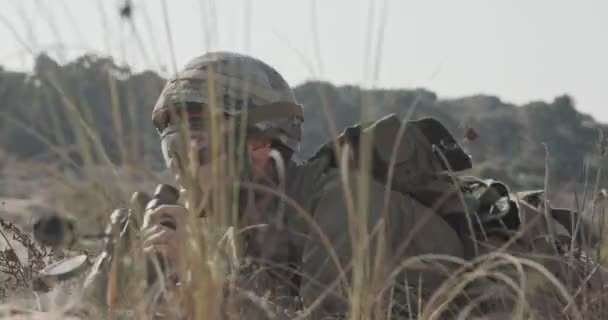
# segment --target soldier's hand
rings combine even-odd
[[[161,206],[145,211],[142,227],[142,235],[144,251],[147,253],[160,255],[164,263],[167,263],[169,268],[176,272],[178,276],[184,271],[184,262],[182,250],[185,236],[185,228],[187,220],[188,212],[184,206],[178,205],[159,205]]]

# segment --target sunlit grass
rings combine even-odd
[[[157,267],[151,270],[146,265],[139,238],[135,237],[132,247],[118,249],[120,256],[132,258],[129,265],[112,268],[106,281],[107,291],[93,298],[87,294],[73,294],[72,303],[85,303],[101,318],[112,318],[118,314],[141,319],[150,319],[155,312],[169,313],[169,318],[186,313],[191,319],[246,318],[309,318],[313,310],[330,291],[340,292],[348,305],[348,319],[390,319],[392,310],[381,303],[383,296],[391,295],[397,285],[406,288],[406,296],[390,300],[390,306],[401,305],[420,319],[469,318],[481,309],[513,311],[513,319],[602,319],[608,313],[603,306],[606,300],[603,285],[594,274],[603,270],[597,263],[588,268],[580,279],[566,281],[557,277],[527,254],[513,254],[509,247],[519,238],[524,237],[526,226],[511,240],[498,246],[492,252],[469,261],[450,256],[428,255],[407,257],[386,274],[384,267],[390,259],[387,255],[383,221],[376,225],[368,225],[371,154],[373,135],[364,135],[357,155],[348,147],[336,147],[336,159],[340,159],[340,175],[349,224],[343,227],[352,244],[352,260],[343,266],[328,240],[305,209],[281,192],[245,180],[232,186],[222,173],[228,172],[236,176],[246,161],[244,153],[235,154],[244,139],[246,116],[238,128],[221,117],[213,117],[210,127],[212,154],[229,152],[228,163],[217,161],[218,157],[212,157],[213,175],[209,181],[211,194],[202,194],[197,181],[197,166],[187,166],[183,178],[185,190],[180,201],[189,208],[188,228],[180,246],[191,274],[191,283],[175,288],[164,280]],[[275,194],[310,224],[311,232],[318,233],[340,275],[316,301],[303,310],[282,310],[263,292],[231,285],[239,275],[233,269],[244,260],[240,235],[244,232],[237,218],[240,186]],[[112,161],[101,141],[100,135],[87,120],[86,102],[75,99],[65,92],[61,82],[52,75],[42,75],[42,85],[62,100],[56,111],[65,114],[76,137],[75,147],[82,162],[80,175],[75,176],[69,172],[48,168],[46,177],[52,180],[54,204],[81,217],[105,222],[115,207],[136,207],[130,200],[132,192],[143,189],[149,193],[158,182],[174,183],[167,173],[156,173],[131,151],[139,149],[139,127],[126,123],[136,123],[135,114],[132,105],[121,105],[118,96],[116,79],[108,73],[108,94],[111,98],[110,112],[119,156],[118,161]],[[445,280],[432,293],[424,292],[413,283],[394,283],[400,272],[427,270],[444,271]],[[603,225],[604,205],[591,198],[598,193],[599,177],[589,184],[591,189],[581,202],[581,212],[589,212],[591,219],[603,219],[595,225]],[[65,164],[77,167],[67,151],[75,146],[57,145],[30,126],[13,119],[20,126],[44,143]],[[376,44],[369,43],[369,50],[376,47],[376,57],[369,53],[365,72],[373,83],[378,73],[382,39],[380,29]],[[320,91],[323,111],[332,137],[340,134],[325,92]],[[374,101],[371,96],[362,96],[361,121],[366,122],[372,120]],[[159,285],[151,291],[146,291],[142,284],[145,272],[159,272]],[[395,163],[394,156],[390,161],[383,207],[388,207]],[[414,238],[433,242],[432,235],[419,234],[414,230],[404,230],[404,243]],[[239,133],[226,145],[219,129],[226,125]],[[219,114],[215,90],[210,82],[210,109],[213,114]],[[403,121],[400,133],[404,131],[416,107],[414,102]],[[155,293],[165,293],[166,303],[159,303],[153,299]],[[201,219],[198,213],[210,204],[208,217]],[[607,244],[599,249],[599,262],[605,257]],[[592,253],[594,243],[588,241],[584,249]],[[350,185],[353,174],[358,177],[356,185]],[[351,157],[356,159],[357,167],[350,167]],[[126,108],[131,119],[121,118]],[[532,223],[540,223],[541,215],[537,215]],[[317,68],[322,72],[322,62],[316,61]],[[321,57],[318,46],[315,52],[317,60]],[[491,306],[481,305],[493,299]],[[401,141],[397,138],[395,150]]]

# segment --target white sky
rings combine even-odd
[[[574,97],[580,110],[608,123],[608,0],[317,0],[134,0],[134,22],[144,45],[139,46],[130,27],[119,19],[118,8],[122,0],[0,0],[0,63],[9,69],[30,70],[33,57],[29,50],[44,50],[64,63],[86,50],[113,55],[118,61],[126,61],[136,69],[153,68],[167,74],[172,72],[171,46],[178,67],[208,49],[236,50],[254,55],[272,64],[294,85],[314,77],[340,84],[361,84],[395,88],[426,87],[444,98],[481,93],[497,95],[505,101],[519,103],[540,99],[550,101],[557,95],[567,93]],[[169,45],[162,3],[166,3],[173,46]],[[319,40],[315,40],[315,27]]]

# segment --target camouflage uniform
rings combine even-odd
[[[341,265],[347,267],[353,256],[349,223],[365,221],[369,229],[356,237],[366,237],[365,232],[374,232],[385,236],[382,240],[370,239],[369,257],[375,257],[379,247],[385,261],[380,266],[382,270],[368,270],[382,275],[388,286],[393,282],[423,283],[425,287],[433,287],[441,277],[437,274],[409,271],[390,281],[388,275],[406,257],[430,253],[463,257],[463,248],[455,231],[434,212],[411,197],[394,191],[386,191],[384,186],[358,170],[353,170],[345,177],[350,190],[358,190],[360,180],[367,181],[367,207],[362,217],[354,219],[345,200],[345,192],[339,167],[329,166],[326,158],[317,158],[302,164],[286,163],[285,194],[297,204],[276,198],[273,208],[284,207],[281,222],[277,225],[277,211],[271,208],[263,217],[272,227],[266,231],[256,231],[252,237],[257,243],[250,243],[248,255],[255,260],[269,261],[298,271],[294,273],[277,272],[278,277],[286,277],[294,292],[302,297],[305,306],[313,303],[329,284],[340,279],[339,270],[332,261],[322,238],[328,241]],[[302,112],[285,80],[273,68],[258,60],[247,56],[224,52],[207,54],[192,61],[172,80],[167,83],[153,113],[153,118],[163,138],[163,150],[166,161],[179,148],[176,143],[165,143],[165,115],[173,106],[191,103],[209,105],[208,85],[213,77],[218,109],[226,114],[237,117],[246,112],[248,126],[267,132],[281,145],[296,153],[301,137]],[[335,289],[323,302],[319,309],[323,314],[345,313],[348,307]],[[385,192],[391,194],[385,207]],[[362,197],[355,194],[355,202]],[[435,238],[428,242],[430,234]]]
[[[270,262],[281,267],[271,269],[297,269],[297,272],[274,272],[289,289],[276,295],[299,295],[306,306],[314,305],[319,296],[324,298],[315,308],[321,314],[344,314],[349,308],[342,285],[367,287],[376,296],[386,293],[387,288],[397,287],[402,291],[408,287],[416,287],[431,294],[453,269],[449,262],[437,264],[418,261],[402,272],[392,273],[406,258],[425,254],[446,255],[457,261],[475,258],[508,243],[515,232],[523,229],[519,239],[506,248],[517,254],[535,252],[545,256],[533,257],[557,275],[563,269],[556,242],[569,239],[569,230],[564,230],[551,214],[545,215],[539,206],[534,208],[512,194],[506,186],[496,181],[455,177],[445,172],[471,169],[470,159],[447,130],[433,118],[408,122],[402,131],[402,122],[393,115],[366,126],[347,128],[337,141],[323,146],[317,155],[303,164],[287,163],[284,190],[290,201],[277,198],[260,218],[271,226],[263,231],[254,231],[246,253],[254,260]],[[264,132],[276,142],[275,146],[293,153],[299,151],[303,113],[289,86],[278,72],[264,62],[248,56],[217,51],[194,59],[175,77],[167,83],[153,112],[153,118],[161,135],[165,159],[169,162],[172,154],[179,153],[180,145],[172,138],[176,131],[166,130],[166,113],[173,108],[193,103],[206,106],[213,102],[209,97],[213,95],[219,111],[246,122],[247,127]],[[350,146],[356,159],[364,137],[370,137],[371,166],[365,171],[355,160],[350,171],[328,151],[336,151],[337,145]],[[371,283],[356,284],[351,275],[349,264],[354,256],[364,271],[366,282],[375,274],[374,282],[383,284],[382,288],[371,288]],[[402,139],[398,148],[393,148],[399,135]],[[392,182],[388,184],[389,172],[393,173]],[[394,172],[388,168],[394,159]],[[372,260],[381,257],[381,263]]]
[[[385,207],[385,189],[383,185],[359,173],[351,173],[348,178],[348,185],[351,190],[357,190],[360,178],[369,181],[367,208],[359,219],[366,220],[367,231],[359,235],[365,237],[374,234],[369,241],[369,258],[382,257],[384,261],[378,266],[382,270],[369,270],[370,274],[377,272],[382,275],[388,275],[399,266],[402,261],[409,257],[425,254],[443,254],[462,258],[464,253],[458,236],[452,228],[434,212],[411,197],[389,190],[390,197]],[[327,286],[339,280],[339,270],[331,258],[327,247],[323,242],[319,233],[322,232],[326,237],[344,269],[349,269],[348,265],[353,257],[353,244],[349,230],[349,225],[360,223],[349,214],[349,209],[344,198],[344,188],[338,169],[331,169],[322,175],[319,184],[310,192],[302,193],[302,202],[312,215],[313,223],[318,225],[320,231],[308,229],[307,238],[302,247],[302,273],[313,278],[302,281],[300,293],[306,305],[310,305],[325,291]],[[383,276],[378,281],[400,284],[420,285],[431,291],[446,276],[434,272],[430,269],[419,272],[412,270],[401,273],[397,279],[390,280]],[[336,287],[320,305],[325,313],[342,313],[346,310],[345,297],[339,295]],[[383,234],[384,240],[379,240],[379,234]],[[303,188],[297,191],[307,191]],[[378,248],[378,241],[382,241]],[[429,241],[431,235],[433,240]]]
[[[244,254],[247,258],[241,270],[241,283],[263,293],[269,290],[274,301],[285,307],[300,297],[304,308],[313,307],[313,320],[331,316],[344,316],[350,308],[346,291],[354,286],[380,299],[375,302],[383,308],[393,303],[387,294],[395,294],[397,306],[404,303],[413,288],[415,299],[418,294],[429,295],[442,284],[460,264],[447,262],[411,260],[406,269],[399,269],[408,258],[423,255],[446,255],[459,262],[494,250],[510,239],[485,233],[483,228],[497,224],[498,228],[517,229],[534,219],[534,224],[509,248],[517,252],[536,250],[550,254],[556,253],[554,243],[546,235],[560,228],[558,224],[547,229],[546,220],[531,218],[540,214],[539,210],[522,204],[499,184],[485,181],[482,195],[466,189],[476,182],[453,177],[445,172],[468,169],[470,161],[445,129],[434,121],[409,122],[404,131],[399,130],[402,124],[395,116],[388,116],[361,132],[349,127],[338,140],[322,147],[317,155],[301,165],[290,160],[286,163],[283,188],[286,198],[269,193],[274,199],[255,223],[268,223],[268,228],[245,233],[246,245]],[[183,141],[178,138],[179,131],[169,122],[171,112],[192,104],[206,106],[214,103],[208,96],[214,95],[218,111],[246,122],[247,127],[266,133],[273,138],[277,148],[297,153],[301,138],[302,110],[285,80],[273,68],[254,58],[233,53],[215,52],[194,59],[174,78],[168,81],[153,111],[153,120],[161,136],[163,155],[167,162],[185,152]],[[338,145],[351,147],[358,154],[360,138],[373,131],[371,168],[363,171],[356,160],[348,170],[333,152]],[[483,215],[491,220],[473,225],[465,217],[470,213]],[[353,278],[351,262],[354,258],[363,274],[363,282]],[[562,267],[549,258],[540,260],[556,273]],[[389,161],[394,156],[395,163],[392,183],[388,184]],[[393,149],[394,137],[399,134],[404,138],[399,148]],[[506,210],[495,210],[505,198],[511,202]],[[396,310],[406,317],[418,311],[414,307],[409,310]],[[243,217],[246,222],[248,207],[243,206]],[[208,150],[201,148],[201,160]]]

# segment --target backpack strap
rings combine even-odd
[[[444,170],[462,171],[472,168],[472,162],[471,158],[462,148],[450,133],[444,125],[434,118],[424,118],[414,122],[415,124],[423,134],[431,145],[436,146],[446,158],[451,168],[447,168],[443,162],[442,163]],[[438,152],[436,148],[435,152]]]

